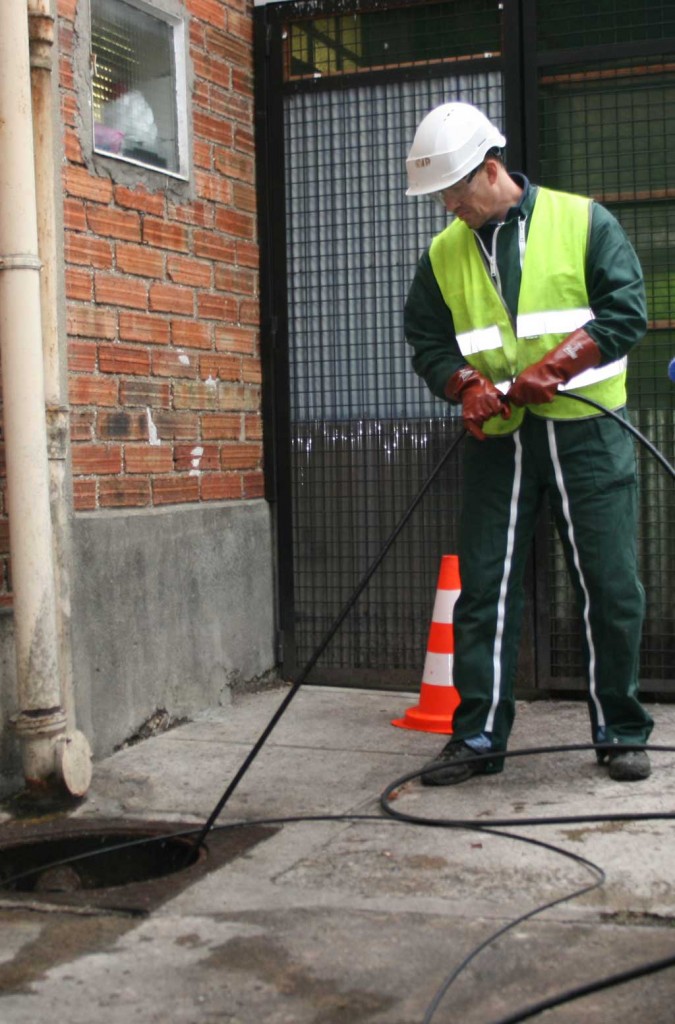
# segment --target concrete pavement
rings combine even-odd
[[[0,891],[0,1021],[4,1024],[33,1024],[57,1013],[72,1024],[144,1022],[170,1024],[422,1024],[438,989],[469,952],[515,918],[593,883],[592,870],[554,850],[483,832],[406,825],[380,816],[379,795],[390,781],[419,766],[443,746],[443,737],[393,728],[389,722],[417,700],[417,694],[303,687],[223,812],[220,823],[304,816],[373,816],[268,824],[258,831],[235,830],[244,844],[228,861],[172,875],[162,899],[144,913],[98,906],[95,891],[75,906]],[[570,987],[675,954],[675,888],[673,882],[675,822],[655,819],[512,827],[501,831],[548,843],[599,865],[607,875],[601,887],[525,921],[477,954],[427,1019],[435,1024],[495,1024],[526,1005]],[[165,822],[168,828],[203,822],[285,694],[281,687],[235,698],[232,705],[123,750],[96,765],[89,798],[59,823]],[[400,791],[394,805],[408,813],[438,818],[536,817],[675,812],[675,753],[654,753],[652,778],[640,783],[613,783],[589,751],[508,760],[505,773],[434,791],[410,782]],[[592,1024],[620,1018],[647,1024],[672,1024],[675,968],[561,1006],[544,1017],[558,1024]],[[519,703],[512,747],[583,743],[588,739],[587,714],[582,702]],[[675,705],[649,705],[657,723],[652,743],[675,746]],[[27,825],[5,818],[2,835]]]

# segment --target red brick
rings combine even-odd
[[[255,236],[255,218],[248,214],[232,210],[220,208],[216,212],[216,228],[227,234],[248,240],[253,240]]]
[[[141,235],[141,226],[139,214],[135,212],[126,212],[113,209],[89,207],[87,211],[87,219],[89,227],[95,234],[130,241],[140,241]]]
[[[168,224],[162,221],[146,217],[143,223],[143,241],[151,245],[172,250],[187,252],[189,249],[188,234],[186,229],[180,225]]]
[[[74,46],[74,34],[73,27],[64,21],[58,22],[58,39],[59,51],[62,55],[66,53],[70,56],[73,56]]]
[[[99,490],[100,507],[144,507],[151,504],[151,489],[149,479],[130,479],[126,478],[116,479],[107,478],[100,481]]]
[[[192,356],[172,349],[167,350],[157,350],[152,353],[152,375],[159,376],[197,379],[198,371],[197,360]]]
[[[193,143],[193,157],[195,166],[210,170],[212,167],[212,148],[210,144],[204,140],[195,139]]]
[[[149,293],[149,309],[153,311],[192,315],[194,311],[194,293],[192,289],[174,285],[155,283],[150,286]]]
[[[262,445],[254,443],[246,443],[242,444],[234,444],[221,446],[221,463],[223,470],[251,469],[255,469],[259,467],[262,459]]]
[[[63,123],[75,128],[78,118],[78,105],[76,96],[71,93],[63,93],[62,97],[61,108]]]
[[[213,116],[200,111],[195,110],[193,114],[193,128],[195,136],[217,144],[224,147],[231,146],[233,141],[233,129],[231,123],[220,117]]]
[[[234,413],[228,414],[206,414],[201,417],[201,435],[204,440],[240,440],[242,435],[242,424],[241,415]]]
[[[164,261],[165,257],[163,252],[153,249],[148,246],[118,243],[116,247],[116,268],[124,273],[148,277],[164,278]]]
[[[228,13],[227,27],[228,33],[250,44],[253,40],[253,22],[248,10],[243,14],[238,14],[234,11],[230,10]]]
[[[71,411],[70,416],[70,435],[71,441],[91,441],[93,437],[95,414],[92,410],[85,410],[83,411]]]
[[[104,338],[111,339],[115,337],[116,331],[116,312],[89,306],[71,306],[67,310],[67,328],[69,334],[94,338]]]
[[[9,525],[8,521],[5,518],[0,524],[0,554],[4,555],[9,554],[10,550]]]
[[[63,204],[63,212],[64,226],[67,230],[80,231],[85,231],[87,227],[85,207],[84,203],[80,199],[65,198]]]
[[[70,404],[75,405],[87,405],[108,407],[117,405],[118,391],[117,382],[113,379],[84,376],[70,376],[68,388]]]
[[[250,156],[236,152],[232,150],[219,147],[215,152],[214,162],[216,169],[229,178],[236,178],[247,183],[252,184],[254,180],[254,161]]]
[[[148,440],[148,421],[146,413],[131,413],[124,410],[116,410],[111,412],[99,412],[97,419],[97,436],[101,441],[114,440]]]
[[[199,261],[188,257],[170,256],[167,261],[167,271],[169,279],[179,284],[199,287],[209,289],[212,283],[212,268],[210,263]]]
[[[93,342],[74,340],[70,339],[68,342],[68,370],[72,373],[94,373],[97,365],[97,345]]]
[[[254,82],[253,75],[247,70],[239,68],[233,68],[232,79],[232,86],[234,91],[242,95],[252,99],[254,95]]]
[[[264,476],[262,471],[243,474],[243,496],[248,499],[264,497]]]
[[[66,231],[65,240],[65,258],[68,263],[83,265],[99,269],[110,269],[112,265],[112,247],[110,243],[101,239],[92,238]]]
[[[223,410],[232,411],[236,410],[243,411],[253,411],[259,408],[260,400],[259,389],[224,382],[219,385],[220,406]]]
[[[90,511],[96,509],[96,494],[97,486],[96,481],[92,480],[75,479],[73,482],[73,503],[75,511]]]
[[[205,25],[194,19],[190,19],[189,36],[192,47],[195,48],[203,49],[205,44]]]
[[[243,123],[235,125],[235,139],[234,148],[239,151],[247,153],[253,157],[255,156],[255,137],[252,125],[252,109],[242,103],[243,115],[242,117]]]
[[[217,354],[201,355],[199,363],[200,376],[203,380],[214,379],[237,381],[241,381],[241,357],[217,353]]]
[[[198,382],[191,382],[177,381],[174,386],[174,406],[177,410],[184,409],[194,410],[207,409],[217,409],[219,405],[219,393],[217,385]]]
[[[196,437],[199,423],[199,418],[196,413],[159,410],[153,413],[153,419],[159,438],[163,440],[191,440]]]
[[[254,242],[238,241],[236,245],[237,257],[237,263],[241,266],[246,266],[256,270],[259,270],[259,250],[258,245]]]
[[[64,139],[64,155],[67,161],[77,164],[84,164],[84,159],[79,139],[77,135],[73,129],[66,127],[63,137]]]
[[[148,308],[148,286],[146,282],[114,275],[97,272],[95,278],[95,298],[99,304],[127,307],[144,310]]]
[[[242,299],[239,305],[239,310],[238,321],[243,324],[255,325],[259,325],[260,315],[259,303],[257,299]]]
[[[127,209],[133,209],[159,217],[163,216],[165,209],[165,198],[163,193],[151,193],[141,186],[132,189],[121,185],[115,185],[114,190],[115,202],[120,206]]]
[[[152,481],[153,498],[156,505],[190,502],[199,501],[199,481],[197,477],[183,476],[159,477]]]
[[[258,415],[245,415],[245,436],[248,440],[252,440],[256,439],[261,440],[263,437],[263,431],[262,416]]]
[[[186,4],[187,10],[197,18],[219,28],[225,28],[227,21],[227,14],[225,5],[219,0],[186,0]]]
[[[234,264],[236,257],[236,247],[233,241],[222,236],[219,232],[195,230],[193,238],[193,249],[195,256]]]
[[[150,355],[147,350],[133,346],[118,344],[100,344],[98,351],[100,373],[146,376],[150,374]]]
[[[58,63],[59,73],[59,84],[62,89],[73,90],[75,86],[75,82],[72,59],[64,55],[60,59]]]
[[[75,21],[78,0],[57,0],[57,11],[59,16],[71,21]]]
[[[242,479],[240,474],[234,473],[229,474],[215,473],[208,473],[199,478],[200,492],[200,497],[202,501],[240,499],[242,495]]]
[[[177,348],[186,348],[207,349],[211,348],[211,324],[191,320],[171,320],[171,333],[173,345]]]
[[[261,365],[258,359],[248,359],[244,358],[242,361],[242,379],[244,383],[255,384],[260,384],[262,378]]]
[[[66,166],[64,170],[64,180],[65,190],[68,195],[90,200],[100,203],[107,204],[113,199],[113,188],[110,179],[92,176],[86,168]]]
[[[120,340],[141,342],[153,344],[168,344],[170,332],[168,319],[149,314],[120,312]]]
[[[102,475],[117,474],[121,471],[122,461],[122,453],[121,446],[117,445],[112,446],[100,444],[78,444],[72,446],[72,456],[73,474],[78,475]]]
[[[131,380],[120,382],[120,403],[125,406],[137,406],[150,407],[154,409],[169,409],[171,405],[171,389],[168,383],[153,381]]]
[[[124,451],[125,469],[129,474],[167,473],[173,471],[173,454],[171,445],[141,445],[127,444]]]
[[[174,467],[176,471],[198,471],[218,470],[220,466],[219,449],[217,445],[206,445],[197,443],[191,444],[176,445],[174,451]]]
[[[257,209],[257,204],[255,188],[253,184],[242,181],[233,181],[233,195],[232,204],[235,209],[251,213],[255,213]]]
[[[248,296],[257,296],[258,276],[253,271],[234,268],[227,266],[217,266],[215,277],[215,288],[222,291],[241,294]]]
[[[228,205],[232,205],[232,199],[233,187],[232,183],[225,178],[217,174],[200,171],[195,172],[196,194],[206,200]]]
[[[211,53],[231,63],[235,66],[247,68],[252,65],[252,48],[247,44],[230,37],[216,29],[207,29],[206,36],[206,49]]]
[[[184,224],[193,225],[200,227],[212,227],[214,222],[214,216],[212,204],[201,201],[192,201],[191,203],[182,205],[172,205],[170,208],[170,215],[172,219]]]
[[[253,328],[226,325],[222,327],[217,326],[215,333],[215,348],[219,351],[252,355],[256,349],[257,332]]]
[[[199,295],[197,300],[198,308],[198,315],[206,319],[212,319],[224,321],[235,322],[239,319],[238,314],[238,305],[235,299],[228,296],[223,295],[203,293]]]
[[[206,54],[201,54],[194,51],[192,57],[194,70],[197,77],[214,83],[225,89],[230,89],[232,81],[232,73],[229,65]]]
[[[93,276],[90,271],[80,270],[70,268],[66,268],[65,275],[65,287],[66,297],[73,300],[90,301],[92,297],[92,290]]]

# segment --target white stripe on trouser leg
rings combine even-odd
[[[515,444],[514,471],[509,517],[505,558],[497,608],[497,618],[493,657],[493,687],[492,702],[485,726],[485,732],[492,732],[502,684],[502,654],[508,586],[512,565],[518,510],[518,505],[522,476],[522,445],[518,431],[513,435]]]
[[[597,695],[596,674],[596,656],[590,622],[590,597],[582,571],[571,516],[568,496],[565,485],[557,448],[554,423],[549,419],[547,426],[550,453],[554,468],[557,486],[562,502],[563,513],[567,526],[569,542],[573,553],[573,560],[579,579],[584,598],[583,619],[589,654],[589,692],[597,713],[599,727],[604,728],[605,724],[604,714]]]

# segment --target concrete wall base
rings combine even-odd
[[[73,664],[78,727],[88,735],[96,757],[104,756],[130,737],[161,708],[172,719],[187,717],[202,709],[230,704],[232,688],[241,688],[267,674],[274,666],[274,606],[270,511],[262,499],[243,502],[128,512],[80,514],[73,520]]]

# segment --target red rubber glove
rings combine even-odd
[[[525,369],[518,375],[507,394],[508,400],[517,406],[534,405],[551,402],[555,396],[559,385],[568,383],[570,379],[583,371],[599,365],[601,358],[601,352],[596,342],[582,329],[578,329],[569,335],[543,358]]]
[[[445,386],[444,390],[447,397],[456,401],[461,401],[463,421],[466,430],[480,441],[487,437],[481,428],[486,420],[496,415],[500,415],[505,419],[510,418],[511,410],[500,391],[481,373],[467,365],[454,373]]]

